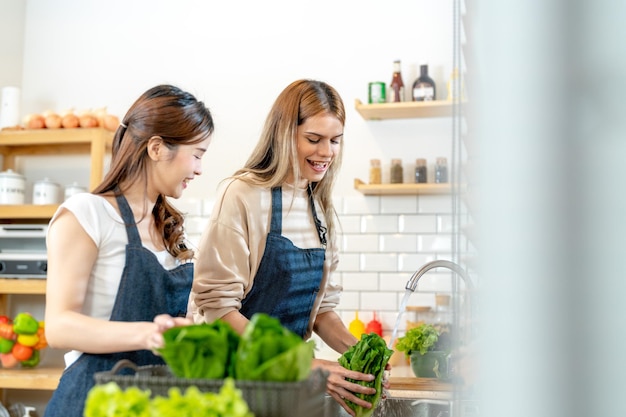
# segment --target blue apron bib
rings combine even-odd
[[[182,316],[186,314],[188,300],[193,278],[193,263],[185,263],[169,271],[163,268],[154,254],[142,245],[132,212],[125,198],[119,194],[117,201],[128,234],[128,244],[126,248],[126,260],[110,321],[152,321],[156,315],[165,313],[175,316]],[[105,354],[94,354],[84,353],[69,367],[64,371],[58,386],[46,408],[45,417],[83,417],[83,411],[87,393],[95,383],[93,376],[95,372],[108,371],[121,359],[128,359],[141,366],[146,365],[164,364],[162,358],[147,350]]]
[[[267,236],[265,250],[258,269],[252,288],[243,301],[240,311],[244,316],[250,319],[254,313],[261,312],[279,319],[282,325],[302,337],[306,334],[313,305],[320,288],[323,272],[325,253],[324,247],[320,248],[302,249],[297,247],[288,239],[282,236],[282,192],[280,187],[272,189],[272,207],[270,231]],[[308,188],[309,201],[322,246],[326,245],[325,230],[317,217],[310,188]]]

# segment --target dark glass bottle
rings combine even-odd
[[[389,102],[400,102],[404,101],[404,85],[401,73],[401,60],[396,60],[393,64],[393,72],[392,79],[390,84],[389,93]]]
[[[428,72],[428,64],[424,64],[420,66],[420,75],[415,81],[413,85],[412,92],[413,101],[432,101],[436,99],[436,88],[435,83],[432,78],[429,77]]]
[[[418,158],[420,159],[416,159],[415,174],[415,183],[427,183],[427,171],[426,160],[422,158]]]

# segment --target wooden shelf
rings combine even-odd
[[[355,189],[365,195],[442,195],[451,193],[451,186],[449,183],[443,184],[428,183],[424,184],[368,184],[359,179],[355,179],[354,184]]]
[[[3,369],[0,373],[0,389],[18,389],[41,390],[53,390],[57,388],[59,380],[63,372],[63,368],[41,367],[30,369],[19,368],[13,369]]]
[[[102,181],[104,166],[104,155],[111,149],[114,133],[103,128],[81,128],[67,129],[61,128],[59,129],[42,129],[8,130],[0,131],[0,153],[3,157],[3,169],[15,169],[16,157],[26,155],[55,155],[78,154],[89,154],[91,158],[91,171],[89,189],[93,189]]]
[[[45,294],[46,290],[46,278],[0,278],[0,294]]]
[[[355,108],[365,120],[405,119],[408,118],[427,118],[450,117],[453,115],[453,106],[454,102],[445,100],[440,100],[425,102],[407,102],[391,103],[363,104],[359,99],[355,99]]]
[[[0,219],[4,220],[9,219],[16,220],[20,219],[49,220],[53,215],[59,206],[55,204],[56,205],[0,205]]]

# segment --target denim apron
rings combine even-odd
[[[185,263],[169,271],[163,268],[154,254],[142,245],[132,212],[125,198],[118,194],[117,201],[127,231],[128,241],[125,264],[110,320],[115,321],[152,321],[156,315],[166,313],[172,316],[185,316],[188,300],[193,278],[193,263]],[[46,408],[45,417],[82,417],[87,393],[95,385],[94,372],[110,371],[120,359],[129,359],[139,366],[164,364],[162,358],[147,350],[104,354],[96,354],[84,353],[64,371],[58,386]]]
[[[254,313],[262,312],[279,319],[282,325],[302,337],[306,334],[313,305],[320,288],[323,272],[326,240],[325,229],[317,217],[310,187],[308,191],[309,200],[313,218],[322,244],[321,248],[302,249],[297,247],[288,239],[282,236],[282,192],[280,187],[272,189],[272,207],[270,231],[267,236],[265,249],[252,288],[243,301],[240,311],[244,316],[250,319]]]

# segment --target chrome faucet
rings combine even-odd
[[[460,266],[452,261],[444,260],[435,260],[425,264],[412,275],[408,281],[406,285],[406,289],[412,291],[410,292],[415,292],[419,279],[427,272],[435,268],[441,267],[446,268],[458,274],[465,282],[468,289],[472,289],[473,285],[469,276],[465,270]]]
[[[445,260],[435,260],[425,264],[410,277],[406,285],[406,291],[416,292],[418,282],[423,275],[432,269],[440,267],[448,269],[454,272],[464,280],[467,290],[470,291],[473,289],[473,284],[467,272],[459,265],[451,261]],[[467,317],[469,325],[468,332],[470,339],[473,332],[472,330],[473,314],[472,310],[474,306],[470,295],[468,299]],[[453,308],[454,323],[458,323],[459,312],[457,303],[455,303],[456,308]]]

